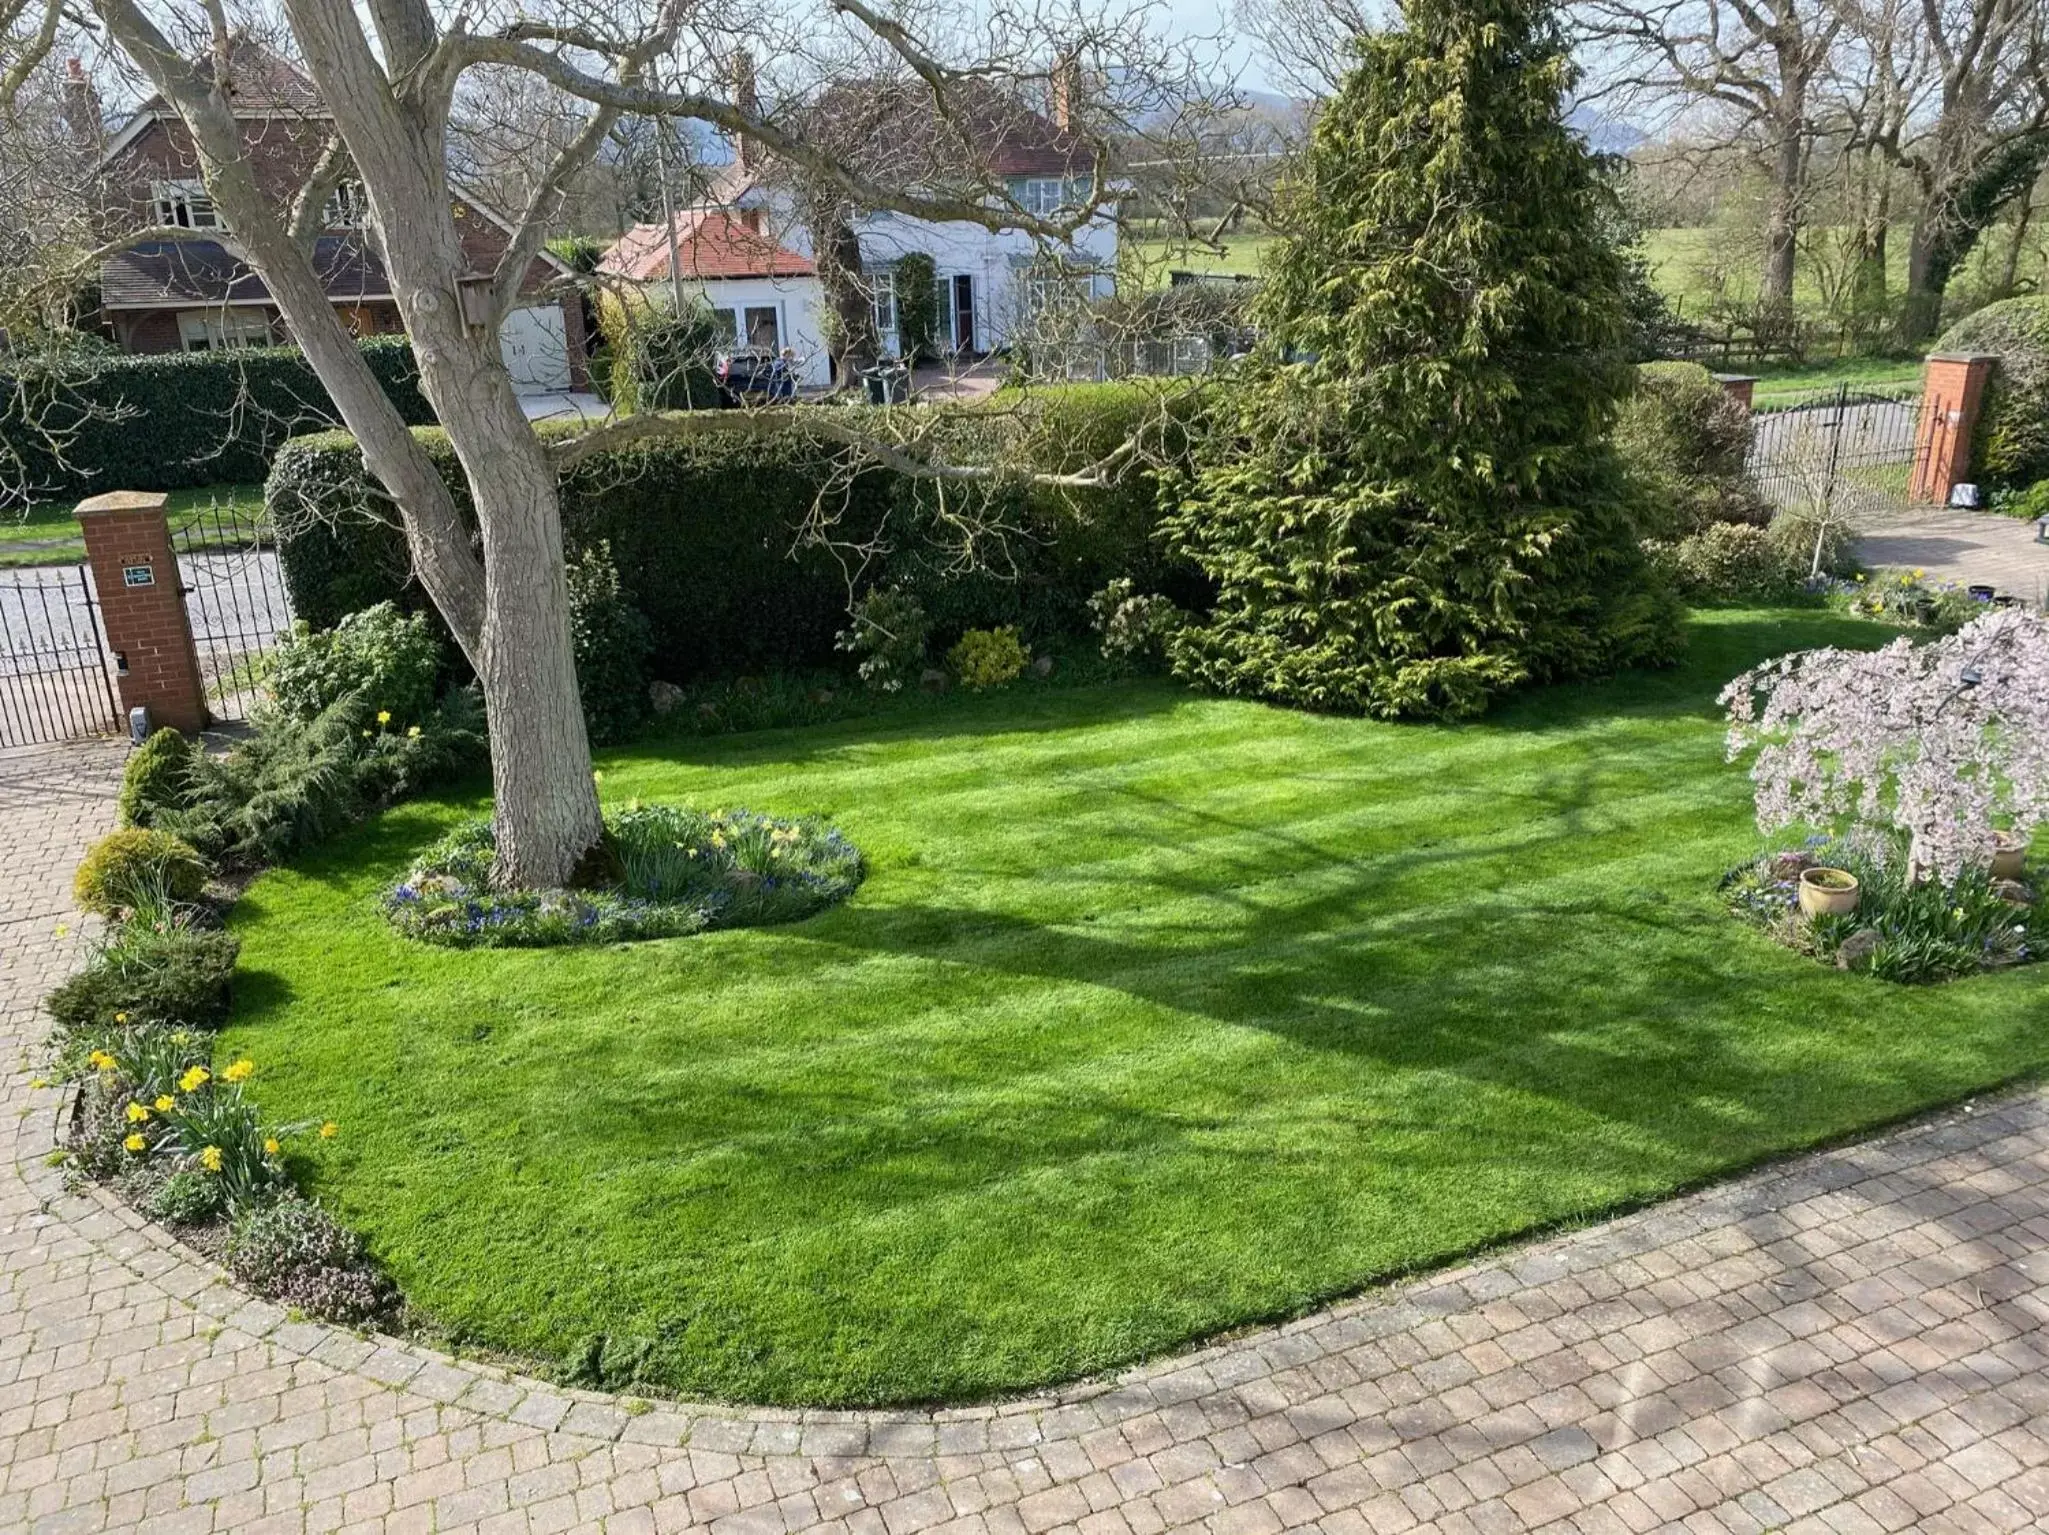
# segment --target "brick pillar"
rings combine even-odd
[[[1715,379],[1727,395],[1738,402],[1747,410],[1752,409],[1754,388],[1758,378],[1754,376],[1727,374],[1715,374]]]
[[[115,653],[123,712],[145,706],[153,727],[168,726],[193,734],[209,723],[205,692],[187,617],[177,562],[170,543],[164,493],[112,492],[86,499],[77,508],[108,644]]]
[[[1910,501],[1947,505],[1953,487],[1969,478],[1972,440],[1984,389],[1996,359],[1984,354],[1932,355],[1926,363],[1922,401],[1917,431]]]

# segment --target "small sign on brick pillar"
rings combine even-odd
[[[176,559],[170,543],[164,493],[112,492],[86,499],[77,508],[109,647],[115,654],[123,712],[146,707],[152,727],[168,726],[193,734],[209,723],[204,688],[189,624]]]
[[[1969,479],[1972,440],[1985,387],[1996,359],[1984,354],[1935,355],[1927,359],[1909,499],[1915,503],[1948,505],[1954,486]]]

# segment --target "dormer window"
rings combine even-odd
[[[338,184],[327,203],[324,216],[325,227],[332,229],[352,229],[364,227],[368,220],[368,198],[361,182],[348,179]]]
[[[152,188],[158,226],[216,230],[225,227],[203,182],[197,180],[157,181]]]

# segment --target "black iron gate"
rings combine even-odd
[[[1912,504],[1914,485],[1934,445],[1924,439],[1927,422],[1940,420],[1941,401],[1934,412],[1923,412],[1920,386],[1895,389],[1859,387],[1845,384],[1758,405],[1754,413],[1755,434],[1750,464],[1761,491],[1774,506],[1854,530],[1876,529]]]
[[[117,733],[122,725],[96,603],[86,568],[76,566],[0,571],[0,748]]]
[[[214,503],[173,517],[170,538],[179,563],[189,625],[211,714],[218,720],[244,719],[267,679],[269,654],[293,619],[266,507],[237,502]]]

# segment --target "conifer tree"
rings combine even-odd
[[[1383,716],[1464,716],[1514,684],[1589,675],[1671,656],[1678,646],[1678,608],[1642,559],[1624,472],[1606,438],[1629,388],[1623,260],[1604,235],[1610,195],[1586,146],[1563,122],[1561,101],[1575,76],[1553,12],[1538,0],[1407,0],[1401,27],[1360,39],[1358,61],[1320,118],[1304,163],[1282,195],[1281,244],[1257,304],[1266,339],[1212,419],[1196,472],[1166,526],[1169,544],[1204,568],[1218,589],[1212,614],[1182,633],[1174,658],[1181,674],[1226,692]]]

